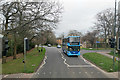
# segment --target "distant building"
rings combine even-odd
[[[57,38],[56,42],[60,45],[62,45],[62,38]]]

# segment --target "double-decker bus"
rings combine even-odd
[[[80,36],[69,36],[65,38],[62,40],[62,48],[63,52],[67,54],[69,56],[73,56],[74,55],[79,56],[80,54]]]

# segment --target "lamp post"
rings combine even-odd
[[[113,62],[113,69],[115,72],[115,60],[116,48],[116,43],[115,45],[116,41],[116,7],[117,3],[116,5],[117,1],[118,0],[115,0],[115,12],[114,21],[113,34],[113,38],[115,39],[114,44],[114,49]]]

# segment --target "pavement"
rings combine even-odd
[[[107,54],[111,52],[111,50],[82,50],[82,54],[91,52],[95,52],[101,54],[110,58],[113,59],[113,57],[114,56]],[[116,60],[119,60],[118,56],[117,58],[116,56]]]
[[[112,59],[113,59],[113,56],[106,53],[110,53],[108,52],[96,52],[98,53],[108,57]],[[116,57],[115,56],[116,60],[120,60],[118,59],[120,58]]]
[[[25,74],[23,73],[19,74],[3,75],[1,76],[4,78],[14,78],[12,77],[19,78],[118,78],[118,74],[117,72],[111,73],[106,72],[102,70],[96,66],[92,64],[88,61],[83,58],[82,56],[74,57],[69,57],[63,53],[61,49],[57,49],[56,47],[44,47],[46,48],[46,52],[45,59],[44,58],[43,62],[37,71],[37,72],[30,74]],[[106,51],[95,50],[97,51],[81,50],[81,55],[88,52],[104,52]]]

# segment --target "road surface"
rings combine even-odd
[[[111,74],[109,74],[97,68],[93,65],[88,62],[81,57],[83,56],[75,57],[69,57],[62,52],[62,50],[54,47],[45,47],[46,49],[46,54],[45,59],[42,64],[38,70],[32,77],[33,78],[113,78],[115,77]],[[88,51],[82,50],[81,53],[82,54],[87,52]]]

